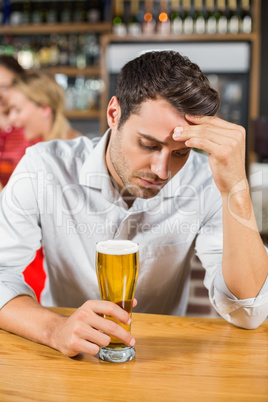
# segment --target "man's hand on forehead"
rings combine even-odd
[[[186,119],[193,124],[182,127],[177,127],[174,129],[173,140],[185,142],[186,147],[196,148],[208,152],[210,165],[215,182],[221,193],[229,193],[237,183],[246,179],[245,164],[245,131],[243,127],[223,120],[214,116],[197,116],[185,115]]]

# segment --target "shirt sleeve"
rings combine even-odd
[[[212,196],[211,199],[214,199],[214,207],[211,207],[211,211],[205,222],[200,230],[196,240],[195,249],[197,255],[206,271],[204,281],[204,286],[208,289],[210,301],[218,313],[229,322],[237,326],[248,329],[252,329],[257,327],[266,319],[268,312],[268,276],[259,293],[255,298],[243,299],[243,300],[236,298],[227,286],[224,280],[222,272],[223,236],[222,231],[222,214],[221,201]]]
[[[28,156],[24,156],[11,177],[7,185],[2,192],[0,196],[0,301],[0,308],[2,308],[5,304],[18,295],[28,295],[35,298],[35,292],[25,283],[23,275],[23,271],[35,257],[36,251],[41,245],[41,229],[39,221],[39,212],[37,202],[38,175],[43,174],[38,168],[37,161]]]

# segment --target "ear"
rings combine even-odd
[[[46,105],[42,105],[41,108],[42,106],[42,113],[44,118],[50,117],[52,114],[52,109],[51,107]]]
[[[121,113],[121,111],[119,103],[117,97],[113,96],[111,99],[107,108],[107,120],[108,124],[111,129],[116,129],[118,125],[120,119]]]

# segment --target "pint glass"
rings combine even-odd
[[[132,313],[132,306],[136,284],[138,273],[139,265],[138,244],[128,240],[110,240],[97,243],[96,248],[96,269],[98,280],[101,298],[103,300],[114,302],[128,312],[131,317]],[[117,338],[111,336],[111,343],[106,347],[101,347],[99,354],[100,359],[111,362],[125,362],[133,359],[135,355],[135,349],[124,344]],[[122,324],[112,317],[106,315],[105,318],[115,321],[129,332],[131,331],[131,326]]]

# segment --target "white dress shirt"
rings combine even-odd
[[[257,297],[253,299],[239,300],[230,292],[224,281],[221,268],[222,254],[222,206],[220,194],[213,180],[207,157],[192,151],[184,167],[165,186],[158,195],[150,199],[136,198],[130,209],[111,182],[105,162],[105,153],[108,131],[103,137],[90,140],[84,136],[71,141],[57,140],[38,144],[28,149],[1,195],[0,218],[0,308],[13,298],[22,294],[34,295],[33,291],[24,281],[22,272],[33,259],[42,242],[45,258],[46,284],[41,296],[42,304],[48,306],[80,307],[87,299],[100,299],[95,267],[95,250],[96,242],[109,239],[128,239],[140,243],[140,268],[135,297],[139,302],[134,311],[178,315],[184,315],[187,307],[190,275],[190,260],[195,251],[206,271],[204,284],[208,290],[211,302],[222,317],[236,325],[247,328],[255,328],[266,318],[268,310],[268,279]]]

